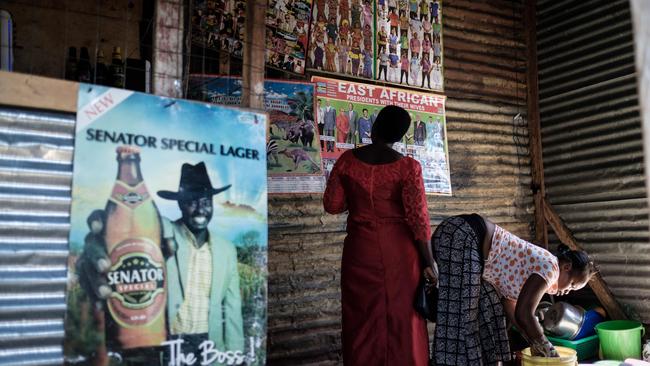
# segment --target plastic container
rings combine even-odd
[[[643,360],[647,362],[650,362],[650,339],[648,339],[644,345],[642,351]]]
[[[591,336],[595,335],[595,326],[600,323],[604,321],[604,319],[598,311],[594,310],[587,310],[584,314],[582,323],[578,332],[572,340],[579,340]]]
[[[575,366],[578,364],[576,351],[572,349],[564,347],[555,347],[561,357],[557,358],[532,356],[530,348],[527,348],[522,351],[522,366],[551,366],[549,365],[558,366]]]
[[[636,321],[621,320],[602,322],[595,327],[600,340],[600,348],[604,359],[624,361],[627,358],[641,359],[641,337],[645,334],[645,330],[641,323]]]
[[[598,354],[599,346],[599,340],[598,335],[595,334],[578,340],[567,340],[548,336],[548,340],[555,346],[560,346],[570,348],[576,350],[578,359],[580,361],[587,359],[592,359],[597,358]]]

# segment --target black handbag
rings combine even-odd
[[[423,278],[417,288],[416,293],[414,306],[417,312],[426,319],[432,322],[436,322],[437,313],[438,289],[434,283],[425,278]]]

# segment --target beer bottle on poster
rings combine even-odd
[[[124,88],[125,84],[125,71],[121,53],[121,49],[118,45],[113,48],[112,59],[109,70],[111,82],[110,85],[117,88]]]
[[[118,173],[116,181],[106,207],[106,230],[105,239],[111,266],[108,275],[108,284],[113,291],[107,302],[108,311],[107,328],[107,343],[114,344],[119,348],[126,349],[155,346],[166,340],[166,274],[165,263],[161,248],[161,223],[158,210],[146,187],[141,174],[139,149],[131,146],[119,146],[117,150]]]

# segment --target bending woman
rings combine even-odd
[[[348,215],[341,270],[343,360],[345,365],[409,365],[424,366],[428,364],[428,339],[425,320],[414,310],[413,304],[417,286],[422,274],[435,281],[437,273],[428,241],[431,232],[420,163],[411,158],[405,157],[391,148],[393,143],[401,140],[410,126],[410,116],[404,109],[394,106],[387,106],[380,111],[371,131],[372,144],[344,152],[336,162],[329,178],[323,200],[326,211],[335,215],[348,210]]]
[[[433,348],[436,365],[479,365],[511,360],[507,333],[506,318],[520,330],[530,345],[534,355],[552,357],[558,356],[556,350],[544,335],[543,330],[534,316],[534,312],[544,293],[563,295],[586,286],[591,274],[591,264],[586,253],[582,251],[573,251],[561,244],[556,255],[544,249],[521,239],[478,214],[449,217],[440,224],[433,235],[432,240],[439,269],[439,292],[438,311]]]

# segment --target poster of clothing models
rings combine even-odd
[[[374,0],[314,0],[311,28],[309,50],[307,57],[307,68],[335,74],[342,74],[355,77],[369,79],[373,79],[374,35],[375,31],[374,12]]]
[[[376,56],[375,60],[377,71],[375,79],[407,86],[439,91],[443,91],[442,15],[442,0],[379,0],[376,7],[377,19]]]
[[[311,0],[271,0],[267,8],[266,21],[266,61],[267,65],[285,70],[285,71],[303,74],[305,70],[305,57],[307,50],[309,28],[311,12]]]
[[[323,173],[319,136],[322,132],[315,122],[314,109],[314,86],[310,83],[291,82],[271,80],[264,80],[264,97],[265,109],[269,115],[269,125],[266,152],[268,172],[268,185],[269,193],[319,193],[324,191],[325,181]],[[241,101],[241,78],[209,75],[190,75],[189,98],[225,105],[239,105]]]
[[[204,47],[228,52],[237,57],[243,57],[243,41],[245,26],[245,0],[195,0],[193,4],[191,20],[191,37],[194,44]]]
[[[311,0],[272,0],[268,6],[265,20],[266,24],[266,62],[268,66],[299,74],[304,74],[305,68],[309,26],[311,13]],[[243,57],[246,1],[242,0],[196,0],[193,4],[191,21],[192,25],[192,40],[194,44],[212,49],[225,51],[236,57]]]
[[[419,161],[422,166],[425,190],[428,194],[445,195],[452,195],[450,178],[445,113],[445,96],[332,79],[314,76],[312,80],[316,88],[315,96],[317,105],[316,120],[323,132],[321,136],[321,145],[323,161],[328,176],[337,158],[346,150],[371,143],[371,130],[379,112],[385,105],[396,105],[408,110],[412,121],[403,141],[393,145],[394,149]]]
[[[267,251],[267,193],[265,147],[266,139],[266,114],[85,84],[79,84],[70,224],[67,297],[64,350],[66,364],[102,365],[113,364],[154,365],[264,365],[266,357]]]

